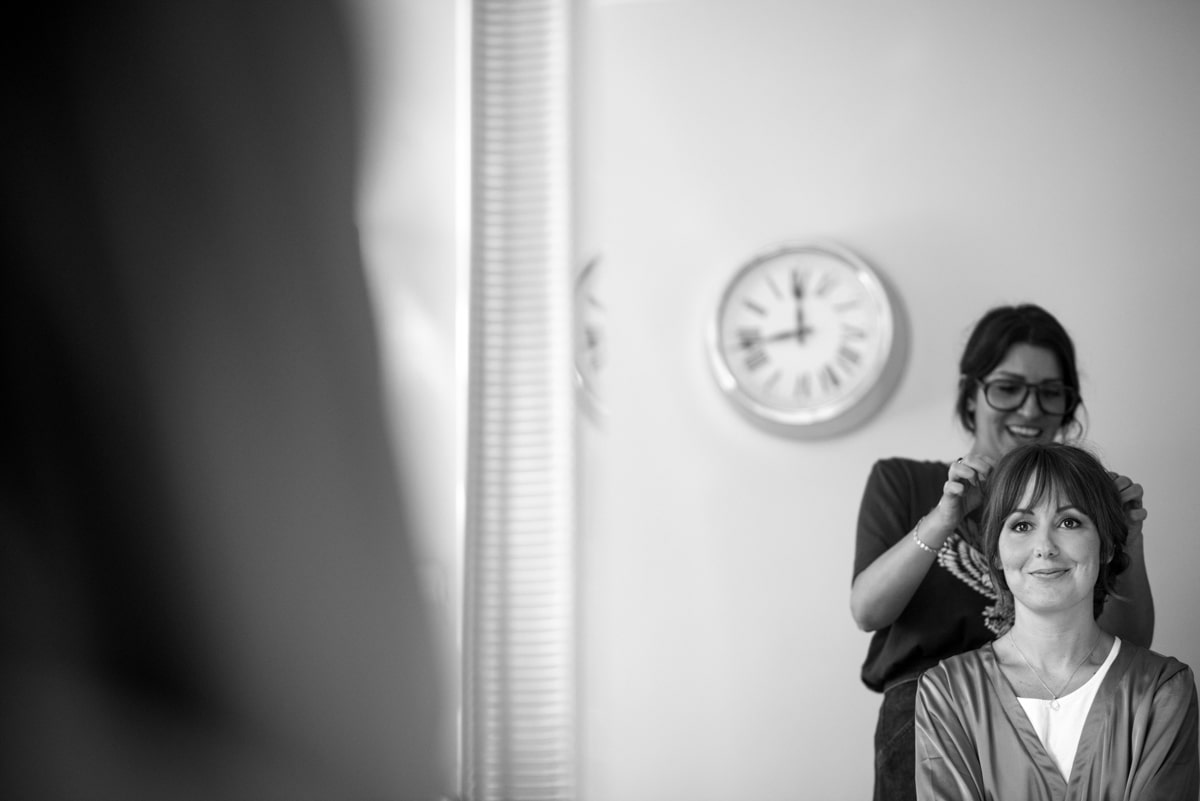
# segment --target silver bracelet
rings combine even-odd
[[[932,555],[936,555],[937,551],[929,546],[921,540],[917,533],[920,523],[924,520],[923,516],[914,527],[912,531],[912,538],[919,547],[926,552]]]

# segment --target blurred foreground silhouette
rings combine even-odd
[[[439,792],[438,683],[430,623],[422,607],[385,423],[375,339],[353,219],[356,130],[354,78],[338,5],[313,0],[32,4],[5,20],[2,203],[3,446],[0,511],[0,797],[7,799],[275,799],[434,798]]]

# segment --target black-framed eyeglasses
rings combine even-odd
[[[1038,406],[1044,414],[1065,415],[1075,404],[1078,394],[1074,389],[1060,382],[1047,382],[1039,384],[1032,384],[1008,378],[999,378],[990,381],[976,380],[984,391],[984,396],[989,406],[998,411],[1013,411],[1018,409],[1025,403],[1030,391],[1036,392]]]

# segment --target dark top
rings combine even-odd
[[[874,631],[860,677],[867,687],[878,692],[899,681],[914,679],[924,670],[937,664],[940,660],[976,648],[992,640],[996,635],[985,626],[985,609],[992,601],[945,568],[940,562],[935,562],[900,616],[891,625]],[[895,544],[909,535],[921,517],[930,512],[939,501],[949,467],[948,463],[891,458],[875,462],[867,482],[859,512],[854,569],[854,577]]]

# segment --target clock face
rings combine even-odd
[[[743,412],[775,429],[801,435],[837,433],[860,422],[878,407],[896,379],[895,318],[888,292],[872,268],[854,254],[836,245],[784,245],[754,258],[733,276],[720,299],[709,349],[718,383]]]

